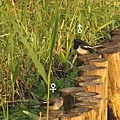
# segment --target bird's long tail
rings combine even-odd
[[[101,45],[95,45],[97,46],[93,46],[93,48],[100,48],[104,46]]]
[[[103,46],[101,45],[97,45],[95,46],[84,46],[84,48],[88,48],[92,49],[97,48],[101,48]]]

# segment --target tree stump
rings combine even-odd
[[[98,116],[96,112],[96,115],[94,111],[95,109],[97,112],[97,107],[95,106],[94,110],[83,108],[77,108],[73,110],[69,111],[71,112],[67,114],[65,114],[59,118],[61,119],[59,120],[98,120],[97,117]]]
[[[86,82],[91,82],[96,80],[100,80],[102,77],[99,75],[85,75],[77,77],[74,79],[75,86],[78,86],[76,87],[80,86],[79,83]]]
[[[106,77],[102,79],[103,81],[102,80],[103,84],[104,92],[105,92],[103,102],[104,108],[103,106],[104,110],[101,112],[103,112],[102,115],[102,120],[107,120],[108,116],[107,118],[108,114],[107,116],[108,112],[108,108],[107,110],[108,106],[108,60],[104,58],[99,58],[97,59],[93,59],[89,61],[89,64],[98,66],[102,66],[106,67],[106,76],[103,77]]]
[[[107,94],[108,96],[107,92],[108,86],[108,82],[107,84],[108,76],[107,78],[108,74],[107,67],[101,67],[100,65],[105,64],[103,65],[107,66],[107,62],[104,58],[104,61],[103,59],[101,60],[96,60],[96,63],[92,62],[94,63],[92,63],[91,64],[95,63],[93,64],[97,64],[96,65],[87,65],[82,67],[80,67],[80,70],[79,75],[101,75],[102,77],[100,81],[104,84],[100,85],[86,86],[88,88],[87,91],[92,91],[100,93],[100,97],[104,99],[100,101],[100,105],[101,105],[100,109],[99,120],[107,120]],[[100,62],[102,61],[102,63],[98,63]],[[99,66],[95,66],[97,65],[98,65]]]
[[[67,112],[67,113],[60,117],[60,120],[97,120],[98,118],[98,114],[97,116],[98,110],[98,103],[96,102],[82,102],[74,104],[76,107],[77,108],[73,108]],[[88,96],[88,93],[86,92],[81,93],[83,92],[79,92],[80,95],[83,96],[87,94]],[[97,93],[92,93],[92,91],[89,95],[90,98],[90,95],[94,94],[95,96],[96,94]],[[94,107],[94,111],[93,109]],[[94,112],[94,116],[93,114]]]
[[[82,92],[86,90],[85,89],[81,87],[70,87],[68,88],[64,88],[60,90],[60,93],[61,95],[64,99],[64,104],[63,104],[65,112],[66,112],[71,109],[72,109],[72,107],[74,103],[75,102],[74,97],[73,98],[70,94],[78,92]]]
[[[108,112],[109,110],[109,114],[108,118],[111,120],[119,120],[120,118],[120,64],[119,66],[120,62],[120,47],[114,47],[110,49],[108,48],[104,49],[103,52],[104,52],[103,57],[107,59],[108,59],[108,81],[109,79],[108,86],[108,90],[109,104],[108,102],[109,107]]]
[[[101,58],[101,54],[88,54],[86,55],[81,55],[77,57],[77,66],[82,66],[84,63],[87,64],[89,60],[94,59]]]
[[[110,33],[111,36],[114,37],[112,36],[120,35],[120,29],[115,29],[117,30],[112,30]]]
[[[48,120],[59,120],[59,118],[57,118],[49,117]],[[46,117],[41,117],[40,120],[46,120]]]

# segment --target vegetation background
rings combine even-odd
[[[72,61],[76,51],[73,50],[73,42],[74,38],[80,38],[84,40],[90,44],[90,45],[94,45],[103,41],[107,41],[110,37],[109,32],[113,29],[120,27],[120,0],[56,0],[0,0],[0,74],[0,120],[16,120],[39,119],[39,112],[44,110],[39,107],[37,108],[33,106],[40,104],[41,100],[45,100],[49,101],[50,97],[59,95],[59,89],[71,86],[74,86],[73,80],[77,75],[77,69],[74,63],[71,70]],[[50,90],[50,83],[55,83],[57,89],[53,95]],[[82,33],[77,33],[77,26],[80,24],[82,27]],[[48,118],[49,110],[49,106],[47,106],[47,120]]]

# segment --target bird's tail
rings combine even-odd
[[[101,45],[97,45],[95,46],[91,47],[93,48],[100,48],[104,46]]]
[[[97,48],[101,48],[102,46],[102,45],[90,46],[86,46],[88,45],[84,46],[84,48],[91,49]]]
[[[105,48],[101,45],[95,45],[97,46],[93,46],[92,48],[96,53],[101,54],[103,53],[101,51],[100,48]]]

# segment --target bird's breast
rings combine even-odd
[[[77,50],[76,50],[79,54],[83,55],[88,53],[88,50],[83,49],[80,47],[79,46]]]
[[[49,109],[52,110],[57,110],[61,108],[56,104],[52,105],[54,106],[49,106]]]

